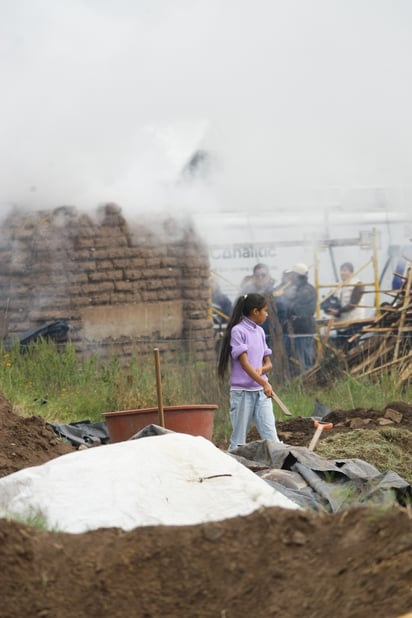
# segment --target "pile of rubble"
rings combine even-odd
[[[334,328],[339,328],[339,332],[346,336],[346,343],[343,348],[335,346],[331,343],[332,339],[322,338],[320,355],[317,364],[304,375],[306,381],[317,381],[328,372],[346,370],[353,376],[369,376],[378,378],[385,374],[393,372],[397,385],[402,386],[408,382],[412,375],[412,303],[411,299],[412,269],[409,269],[402,288],[396,291],[388,292],[393,298],[392,302],[382,304],[380,309],[376,316],[355,322],[335,324]]]

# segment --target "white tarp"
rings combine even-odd
[[[0,479],[0,517],[17,517],[25,522],[39,515],[49,529],[74,533],[106,527],[119,527],[125,530],[148,525],[188,525],[246,515],[261,507],[278,506],[295,510],[300,507],[290,500],[229,455],[221,451],[205,438],[176,433],[168,433],[164,435],[148,437],[76,451],[59,457],[42,465],[24,469]]]

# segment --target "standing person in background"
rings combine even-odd
[[[227,323],[229,319],[232,312],[233,307],[232,302],[228,296],[224,294],[220,287],[219,283],[215,277],[211,277],[210,280],[211,293],[211,297],[212,305],[221,312],[225,316],[219,316],[225,321],[223,322]]]
[[[293,279],[294,279],[293,275],[290,270],[285,270],[282,274],[281,282],[278,286],[274,288],[273,295],[277,312],[277,315],[282,331],[285,350],[289,359],[291,355],[291,347],[289,335],[288,306],[289,299],[293,297],[294,291]]]
[[[264,296],[256,293],[240,295],[235,305],[223,339],[218,365],[218,375],[222,381],[225,377],[230,360],[230,416],[233,430],[231,436],[229,450],[246,443],[248,431],[253,420],[261,438],[280,442],[276,430],[272,401],[273,390],[266,375],[272,366],[270,359],[272,351],[268,348],[262,326],[268,316],[267,301]]]
[[[262,263],[259,263],[254,266],[252,275],[245,277],[242,282],[240,292],[240,296],[250,293],[256,293],[264,295],[269,305],[269,312],[272,313],[273,309],[273,300],[272,295],[274,288],[275,280],[271,277],[268,266]],[[269,347],[271,346],[271,328],[270,319],[268,318],[262,326],[265,332],[266,340]]]
[[[363,308],[358,306],[361,299],[364,293],[364,286],[358,279],[353,276],[354,268],[353,264],[349,262],[345,262],[340,267],[340,276],[343,284],[339,292],[340,308],[331,308],[326,312],[340,321],[351,321],[364,318],[366,316]]]
[[[211,310],[215,339],[215,351],[217,356],[219,356],[222,341],[225,329],[232,313],[233,305],[229,297],[221,290],[218,280],[213,275],[210,279],[211,301],[212,305]]]
[[[407,262],[404,257],[400,257],[397,262],[395,270],[393,274],[392,285],[392,290],[398,290],[402,288],[405,282],[405,275],[407,268]]]
[[[349,262],[345,262],[340,267],[340,276],[343,284],[341,287],[338,295],[341,307],[328,309],[326,313],[333,316],[338,322],[355,321],[365,317],[364,309],[358,305],[364,292],[364,287],[360,281],[353,276],[354,268],[353,264]],[[349,348],[349,340],[354,331],[351,327],[337,330],[336,344],[345,350]]]
[[[296,358],[302,372],[312,367],[315,361],[315,346],[314,335],[316,332],[316,327],[315,314],[317,302],[317,297],[315,288],[308,281],[308,267],[302,263],[296,263],[292,268],[287,271],[290,277],[291,285],[286,296],[288,318],[293,337],[292,342]]]

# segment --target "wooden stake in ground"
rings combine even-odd
[[[155,347],[154,352],[156,376],[157,395],[158,405],[159,421],[159,425],[164,428],[165,426],[164,415],[163,402],[161,381],[160,362],[160,356],[159,349]]]

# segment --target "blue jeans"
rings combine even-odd
[[[307,370],[314,365],[315,357],[315,344],[314,339],[312,335],[295,335],[295,351],[297,359],[299,362],[301,371]]]
[[[279,442],[276,430],[272,400],[265,395],[263,389],[256,391],[234,390],[230,390],[230,416],[233,429],[229,448],[233,449],[246,443],[247,435],[252,419],[261,438]]]

